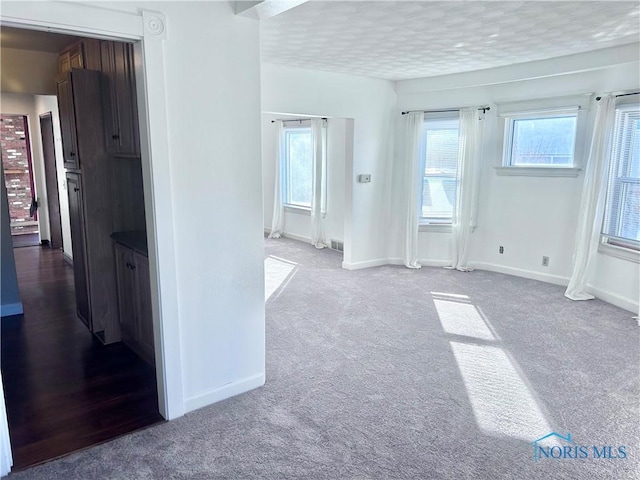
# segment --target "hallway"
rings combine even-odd
[[[1,346],[1,360],[15,470],[19,470],[163,421],[158,411],[155,372],[122,343],[104,346],[91,334],[76,316],[72,268],[64,262],[61,251],[38,247],[14,249],[20,291],[25,314],[2,319]]]

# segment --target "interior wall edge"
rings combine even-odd
[[[6,317],[15,315],[19,315],[24,313],[23,306],[22,302],[17,302],[19,303],[5,304],[0,305],[0,317]]]
[[[254,375],[240,379],[236,381],[215,388],[190,397],[185,398],[184,405],[186,413],[190,412],[209,405],[263,386],[266,378],[264,371]]]

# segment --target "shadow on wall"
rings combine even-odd
[[[1,256],[0,260],[1,276],[1,287],[0,296],[2,317],[13,315],[22,314],[23,309],[19,294],[11,234],[7,193],[4,181],[4,170],[0,165],[0,171],[2,180],[1,195],[1,236],[0,240]]]

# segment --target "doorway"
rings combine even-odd
[[[47,193],[47,202],[49,222],[49,244],[52,249],[63,249],[62,222],[61,217],[57,169],[56,162],[54,132],[52,112],[47,112],[39,116],[41,140],[43,154],[45,181]]]
[[[14,247],[30,246],[39,244],[39,228],[32,156],[30,147],[28,123],[26,115],[3,113],[0,116],[0,144],[4,173],[4,180],[7,191],[11,232]]]
[[[103,301],[109,281],[115,287],[115,264],[105,264],[104,259],[114,248],[110,237],[117,222],[142,234],[146,249],[145,219],[140,155],[122,156],[122,143],[118,142],[118,155],[108,156],[105,148],[99,151],[100,138],[81,139],[80,131],[85,124],[80,124],[72,140],[80,149],[74,149],[79,163],[70,167],[64,157],[62,144],[69,144],[60,123],[62,115],[54,95],[55,111],[35,107],[31,115],[34,138],[42,140],[41,156],[45,189],[41,189],[49,219],[51,249],[34,246],[14,251],[19,287],[25,314],[2,319],[1,352],[6,402],[15,469],[25,468],[163,421],[159,406],[152,336],[151,341],[151,360],[141,358],[131,346],[104,335],[104,324],[98,315],[107,310],[116,321],[123,318],[117,295],[103,308],[97,309],[95,297]],[[12,48],[19,51],[21,38],[33,49],[40,48],[43,55],[57,59],[79,42],[90,40],[92,46],[100,43],[95,39],[3,27],[3,32],[12,31]],[[93,57],[93,64],[84,63],[85,43],[70,62],[75,67],[84,67],[77,75],[85,82],[87,70],[97,79],[101,74],[102,51]],[[73,108],[83,108],[84,120],[102,121],[100,96],[96,95]],[[104,205],[109,206],[109,191],[119,198],[117,220],[102,222],[110,227],[108,231],[94,227],[107,214]],[[71,81],[76,72],[44,72],[35,65],[32,75],[49,75],[44,83],[55,84],[61,74]],[[96,149],[101,162],[83,155],[82,143]],[[109,41],[105,55],[110,56],[109,48],[125,50],[121,42]],[[108,254],[93,262],[90,251]],[[61,250],[63,246],[74,254],[66,260]],[[71,242],[63,241],[65,229],[71,232]],[[25,128],[17,131],[27,133],[27,116],[23,114]],[[100,92],[101,83],[93,83],[94,92]],[[93,285],[94,298],[84,288]],[[41,95],[34,95],[33,105],[37,105]],[[107,164],[114,167],[107,174],[103,168]],[[146,276],[147,290],[151,289],[150,276]],[[99,188],[102,196],[98,200],[94,194]],[[34,192],[32,168],[30,192]],[[128,104],[137,106],[134,97]],[[111,325],[116,333],[120,325]],[[73,93],[78,94],[84,82]],[[105,202],[96,208],[97,200]],[[62,214],[66,204],[66,216]]]

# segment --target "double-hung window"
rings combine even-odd
[[[312,196],[313,166],[312,141],[311,127],[284,127],[284,133],[283,158],[284,204],[291,207],[309,209],[311,205]]]
[[[636,104],[619,105],[616,110],[614,128],[611,146],[610,166],[605,213],[602,232],[604,243],[635,250],[640,250],[640,105]]]
[[[451,224],[456,201],[458,186],[457,182],[459,163],[459,118],[455,116],[446,118],[426,118],[423,126],[421,144],[421,153],[424,166],[422,188],[421,217],[420,224]]]

